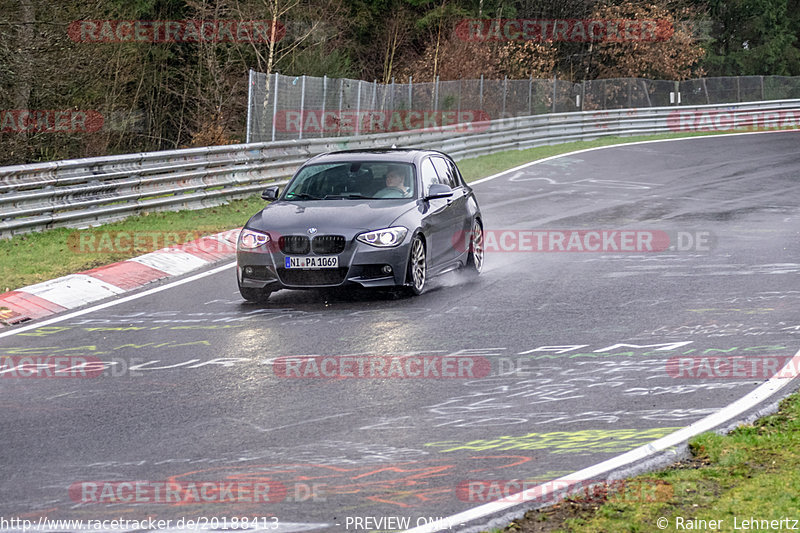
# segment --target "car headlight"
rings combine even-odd
[[[378,247],[395,247],[402,243],[408,231],[406,227],[392,227],[363,233],[357,236],[357,240],[366,244]]]
[[[243,249],[254,249],[266,244],[270,241],[270,237],[268,234],[248,229],[243,229],[239,237],[239,247]]]

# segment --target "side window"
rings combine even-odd
[[[463,178],[460,173],[460,172],[455,164],[452,160],[446,160],[447,165],[451,168],[452,174],[457,187],[464,185]]]
[[[423,160],[421,167],[422,192],[423,196],[427,194],[431,185],[439,182],[438,177],[433,164],[430,158]]]
[[[451,188],[455,188],[459,186],[453,173],[452,168],[448,165],[446,160],[440,157],[432,157],[433,163],[439,178],[439,183],[450,186]]]

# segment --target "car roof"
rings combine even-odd
[[[334,151],[318,155],[310,159],[307,163],[342,162],[358,160],[359,161],[373,161],[404,162],[413,163],[417,162],[427,155],[438,155],[450,158],[446,154],[433,150],[427,150],[412,148],[385,148],[383,149],[371,149],[349,150]]]

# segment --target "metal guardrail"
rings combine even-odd
[[[268,184],[282,184],[309,157],[332,150],[386,147],[420,147],[445,151],[457,160],[503,151],[611,136],[645,135],[675,131],[683,125],[690,128],[727,129],[748,124],[756,128],[800,127],[800,99],[736,104],[629,109],[551,114],[511,118],[471,124],[472,131],[464,131],[464,124],[439,127],[432,131],[406,131],[345,138],[332,138],[235,145],[111,156],[5,167],[0,167],[0,237],[55,227],[89,227],[149,211],[195,209],[212,206],[257,193]]]

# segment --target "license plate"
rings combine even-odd
[[[314,256],[292,257],[285,257],[285,268],[290,269],[313,269],[334,268],[338,268],[338,256],[328,256],[318,257]]]

